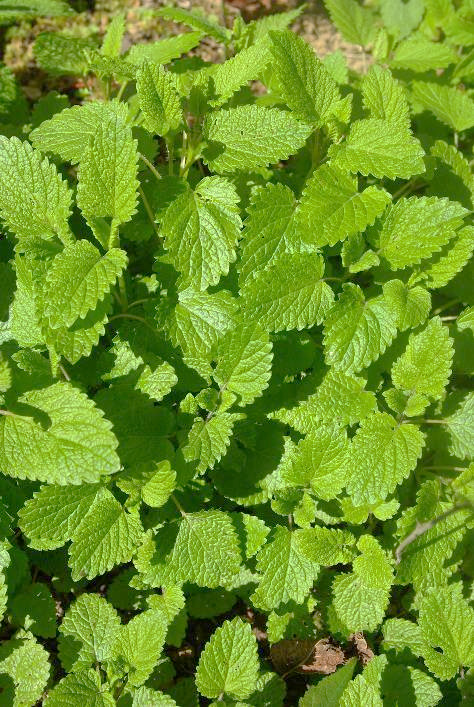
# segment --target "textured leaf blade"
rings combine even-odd
[[[137,71],[136,80],[137,92],[140,103],[140,107],[144,115],[144,126],[153,134],[165,135],[172,130],[177,129],[182,120],[182,111],[179,96],[176,89],[173,75],[165,71],[162,66],[150,63],[145,61]]]

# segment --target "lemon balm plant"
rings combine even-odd
[[[329,15],[348,41],[363,46],[368,68],[361,74],[349,70],[340,52],[321,59],[290,28],[300,9],[227,28],[200,15],[169,7],[154,12],[190,31],[121,51],[126,24],[120,14],[112,19],[102,43],[47,32],[36,39],[35,59],[54,73],[84,71],[101,94],[76,106],[55,92],[28,107],[9,69],[1,68],[0,207],[0,315],[0,607],[3,617],[0,652],[0,703],[7,705],[200,705],[332,705],[457,704],[473,695],[472,531],[474,494],[473,291],[473,146],[474,5],[470,2],[327,0]],[[222,63],[205,63],[195,50],[206,36],[223,45]]]

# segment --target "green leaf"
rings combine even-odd
[[[422,331],[416,334],[411,334],[407,347],[402,355],[397,359],[392,368],[392,379],[395,386],[409,394],[416,393],[428,396],[433,399],[438,399],[443,396],[451,371],[451,365],[454,352],[453,341],[449,336],[449,329],[444,326],[438,316],[429,321]]]
[[[120,55],[123,38],[125,31],[125,22],[123,14],[118,14],[111,19],[108,25],[103,41],[102,40],[101,52],[104,56],[113,57],[117,57]]]
[[[223,693],[237,699],[245,699],[256,689],[259,666],[256,639],[249,624],[242,621],[238,616],[231,621],[225,621],[214,633],[201,654],[196,674],[196,682],[199,692],[203,695],[210,698],[217,697]]]
[[[458,231],[455,237],[436,255],[432,259],[421,264],[416,272],[420,279],[424,280],[425,286],[431,289],[435,289],[443,287],[463,269],[469,261],[474,251],[474,226],[468,226]]]
[[[395,48],[390,64],[394,68],[407,70],[422,73],[427,71],[443,69],[450,65],[458,61],[458,57],[451,47],[440,42],[432,42],[422,35],[415,35],[403,41]]]
[[[462,595],[462,585],[455,584],[449,586],[433,588],[421,598],[419,622],[422,636],[426,645],[423,651],[423,656],[428,669],[443,681],[454,677],[463,666],[471,666],[474,662],[474,612]]]
[[[104,122],[100,123],[83,155],[80,164],[77,203],[88,221],[100,218],[112,218],[112,231],[121,224],[129,221],[136,210],[138,181],[136,177],[137,173],[137,143],[132,137],[131,130],[128,126],[124,126],[120,118],[114,115]]]
[[[292,191],[286,185],[268,183],[263,187],[256,189],[252,192],[250,204],[247,208],[248,217],[245,222],[240,244],[241,254],[238,265],[239,271],[239,281],[242,286],[257,273],[271,265],[285,252],[290,252],[297,247],[302,233],[295,218],[296,200]]]
[[[197,471],[200,475],[208,469],[213,469],[215,465],[225,453],[230,443],[234,422],[240,418],[239,414],[224,412],[219,412],[214,415],[210,415],[208,419],[204,419],[200,417],[196,418],[190,431],[187,442],[183,450],[183,456],[187,462],[198,460]]]
[[[246,323],[242,321],[237,327],[226,334],[218,344],[216,356],[217,365],[213,373],[214,378],[221,390],[229,390],[239,396],[239,405],[244,406],[253,402],[256,397],[260,396],[267,386],[271,375],[272,353],[272,344],[269,339],[268,332],[258,323]]]
[[[213,357],[213,352],[220,338],[235,325],[235,316],[238,306],[236,301],[227,291],[222,290],[213,294],[195,291],[191,287],[179,293],[178,301],[172,317],[167,320],[166,324],[172,343],[182,349],[184,356],[184,361],[203,375],[208,376],[212,370],[209,362]]]
[[[129,685],[140,686],[149,678],[160,656],[164,643],[167,625],[166,619],[161,611],[150,610],[137,615],[121,628],[117,635],[112,651],[114,664],[127,675]]]
[[[407,179],[414,175],[425,172],[423,158],[424,152],[418,140],[412,136],[410,132],[397,122],[378,118],[370,118],[353,122],[348,137],[342,144],[330,146],[329,154],[336,166],[354,173],[359,172],[364,175],[372,175],[379,178],[386,177],[393,180],[397,177]]]
[[[96,48],[97,42],[93,36],[83,37],[67,35],[57,32],[43,32],[38,35],[33,46],[34,56],[39,67],[52,76],[78,75],[86,75],[88,71],[88,54]]]
[[[253,279],[245,283],[241,293],[243,298],[242,309],[249,320],[256,320],[264,327],[275,332],[294,329],[300,330],[321,323],[333,303],[333,291],[323,280],[324,262],[320,254],[306,253],[294,253],[277,258],[266,270],[258,272]]]
[[[227,513],[217,510],[209,510],[183,515],[173,550],[167,562],[169,570],[177,582],[193,582],[199,586],[213,588],[224,585],[230,581],[233,576],[239,572],[241,561],[241,556],[238,537],[231,518]]]
[[[392,341],[396,334],[396,315],[393,305],[385,297],[378,297],[365,301],[364,295],[359,286],[351,283],[343,285],[343,290],[338,299],[327,315],[324,325],[324,342],[326,362],[330,365],[347,373],[360,371],[381,355]]]
[[[316,526],[313,528],[306,528],[301,531],[300,544],[301,549],[308,559],[322,566],[328,566],[340,564],[346,564],[352,561],[355,555],[355,538],[350,531]]]
[[[183,54],[191,50],[199,44],[203,36],[202,31],[196,31],[169,37],[150,43],[132,45],[126,56],[127,60],[131,63],[139,66],[145,59],[157,65],[164,65],[168,64],[174,59],[178,58]]]
[[[204,160],[211,170],[218,172],[231,172],[243,170],[247,171],[286,159],[297,152],[304,144],[311,131],[310,127],[300,122],[289,113],[278,109],[254,105],[244,105],[211,113],[206,116],[204,127],[204,137],[209,143],[204,153]]]
[[[95,101],[67,108],[56,114],[50,119],[45,121],[38,127],[30,133],[30,138],[35,148],[45,152],[53,153],[60,156],[63,160],[77,163],[83,158],[84,154],[100,125],[114,117],[125,126],[128,114],[127,104],[113,100],[107,103]]]
[[[102,413],[86,395],[68,383],[56,383],[49,387],[39,390],[33,390],[20,397],[19,402],[26,405],[30,414],[0,417],[1,438],[0,445],[0,462],[4,473],[15,478],[36,480],[59,484],[76,484],[97,482],[103,475],[112,474],[119,469],[120,463],[116,453],[117,441],[111,430],[111,424],[104,418]]]
[[[45,703],[46,707],[63,707],[67,705],[70,707],[113,707],[116,703],[107,685],[101,685],[101,678],[98,671],[92,669],[80,671],[76,673],[72,673],[61,679],[47,697]]]
[[[352,679],[353,673],[356,666],[356,659],[352,658],[343,666],[338,668],[336,672],[323,678],[315,685],[310,685],[305,694],[299,701],[299,707],[339,707],[339,701],[346,687]]]
[[[302,530],[291,531],[277,525],[271,538],[259,552],[257,556],[257,569],[261,574],[259,585],[251,597],[252,602],[256,607],[268,611],[292,600],[301,604],[309,593],[312,586],[318,575],[319,565],[307,558],[303,551],[301,544],[303,539]]]
[[[383,285],[383,292],[386,299],[392,302],[397,314],[397,328],[401,331],[412,328],[424,323],[428,317],[431,307],[431,297],[429,292],[420,286],[410,287],[400,280],[390,280]]]
[[[165,135],[169,132],[178,128],[182,120],[182,111],[179,96],[176,89],[174,76],[170,72],[166,72],[161,66],[144,61],[136,75],[136,86],[141,110],[144,116],[144,127],[153,134]]]
[[[58,646],[59,655],[64,669],[68,672],[72,671],[76,673],[93,666],[96,662],[100,663],[109,660],[112,656],[112,649],[121,626],[120,618],[114,608],[103,597],[96,594],[82,594],[68,607],[59,629],[60,635]]]
[[[392,583],[392,568],[385,554],[375,538],[365,535],[358,541],[358,546],[362,553],[353,561],[353,573],[337,575],[333,583],[333,606],[338,618],[349,632],[366,631],[374,631],[381,622],[388,605],[390,588]]]
[[[424,639],[421,633],[421,630],[418,624],[406,619],[396,618],[385,620],[383,627],[384,645],[387,649],[394,649],[401,652],[407,646],[416,657],[422,655],[425,645]]]
[[[52,265],[48,271],[44,296],[45,303],[44,312],[49,321],[49,325],[54,328],[60,326],[71,327],[77,319],[84,319],[88,313],[96,308],[98,304],[108,293],[127,264],[126,252],[115,247],[102,256],[96,247],[88,241],[82,239],[68,246],[54,258]]]
[[[54,638],[56,634],[56,606],[50,591],[45,584],[35,582],[31,584],[24,590],[15,594],[10,603],[9,607],[13,624],[24,628],[30,631],[35,635],[45,638]]]
[[[272,43],[271,51],[276,62],[274,68],[280,87],[283,99],[297,117],[316,127],[320,127],[326,123],[331,116],[335,106],[340,101],[340,94],[336,83],[322,63],[317,57],[312,47],[299,37],[289,30],[268,32]]]
[[[419,263],[423,258],[427,258],[439,251],[455,236],[455,232],[462,224],[466,210],[459,203],[450,201],[446,198],[430,197],[411,197],[401,199],[389,208],[384,216],[383,223],[378,240],[379,253],[388,261],[392,270],[401,269]]]
[[[384,500],[415,468],[424,444],[424,436],[414,424],[400,424],[392,417],[386,413],[374,412],[362,421],[356,434],[352,440],[346,472],[347,483],[346,488],[355,505],[359,505]]]
[[[471,329],[474,333],[474,306],[466,308],[459,316],[456,321],[457,327],[461,332],[467,329]]]
[[[28,0],[20,5],[16,4],[12,4],[9,0],[1,0],[0,5],[0,20],[2,24],[8,24],[19,20],[34,19],[38,16],[59,17],[71,15],[73,12],[69,5],[61,0]]]
[[[350,445],[345,430],[334,426],[320,424],[314,426],[312,431],[302,440],[298,444],[288,463],[281,471],[281,479],[290,486],[309,488],[319,497],[325,500],[331,500],[339,494],[344,486],[346,477],[345,466],[348,460],[348,454]]]
[[[472,459],[474,455],[474,393],[469,393],[464,399],[456,411],[446,420],[451,440],[450,450],[456,456],[462,459]]]
[[[370,10],[361,6],[356,0],[324,0],[324,3],[330,15],[332,21],[343,36],[345,40],[351,43],[364,46],[371,42],[374,32],[374,18]]]
[[[130,561],[134,551],[141,541],[143,533],[141,524],[138,516],[132,513],[127,513],[122,506],[107,489],[102,488],[97,494],[88,512],[74,531],[69,552],[72,576],[75,581],[83,577],[92,578],[108,571],[118,564]]]
[[[370,117],[376,119],[384,119],[405,128],[409,128],[410,122],[409,107],[404,87],[394,78],[389,70],[381,67],[378,65],[373,65],[363,79],[362,83],[363,105],[370,113]]]
[[[206,18],[204,14],[190,12],[181,8],[165,7],[155,11],[156,16],[189,26],[215,39],[219,42],[227,43],[230,37],[230,31],[224,27],[211,20]]]
[[[210,285],[216,285],[223,274],[227,274],[231,263],[235,260],[235,249],[240,232],[241,224],[238,209],[239,198],[235,187],[225,178],[215,176],[203,178],[193,192],[189,189],[179,196],[168,208],[161,222],[161,231],[165,239],[165,247],[169,253],[170,261],[181,274],[183,287],[191,285],[197,290],[204,290]]]
[[[415,81],[412,85],[413,96],[416,101],[422,108],[431,112],[441,121],[459,133],[474,126],[474,101],[469,98],[468,95],[455,88],[427,82]]]
[[[275,417],[285,423],[290,425],[299,432],[305,434],[317,430],[320,426],[320,422],[342,426],[350,425],[361,420],[374,410],[376,403],[374,392],[364,390],[365,383],[363,379],[345,373],[333,367],[327,373],[318,389],[306,399],[298,403],[296,407],[281,410],[275,413]]]
[[[0,650],[0,688],[2,692],[2,701],[13,707],[21,707],[33,705],[40,700],[50,675],[50,665],[47,652],[42,645],[35,640],[31,633],[21,632],[11,639],[3,641]]]
[[[0,215],[8,229],[14,233],[19,239],[32,240],[44,238],[51,238],[57,235],[66,242],[71,238],[68,223],[71,207],[71,193],[66,182],[58,173],[55,166],[29,145],[15,137],[8,139],[2,135],[0,141]]]
[[[169,695],[162,692],[154,690],[148,687],[142,686],[135,691],[133,695],[133,700],[132,707],[177,707],[177,703]]]
[[[334,245],[338,241],[365,230],[367,226],[372,225],[377,217],[381,215],[392,199],[389,193],[374,186],[368,187],[359,194],[356,178],[348,174],[344,170],[326,163],[317,169],[307,182],[302,195],[296,219],[301,223],[302,230],[306,229],[311,232],[311,243],[319,247],[326,245]]]
[[[96,496],[99,486],[90,484],[84,484],[77,487],[48,485],[41,487],[19,512],[20,527],[23,533],[28,537],[29,545],[33,548],[39,550],[51,550],[60,547],[72,537],[74,531],[88,511]]]

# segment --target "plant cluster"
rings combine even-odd
[[[339,51],[321,59],[289,28],[302,8],[227,27],[196,13],[165,7],[154,13],[185,27],[180,34],[122,51],[125,23],[121,14],[112,19],[101,44],[56,33],[40,34],[33,49],[39,65],[53,73],[77,72],[96,84],[96,95],[72,106],[70,97],[51,92],[30,107],[8,67],[0,68],[0,615],[0,704],[13,706],[186,707],[208,704],[255,707],[468,704],[473,698],[474,631],[472,543],[474,491],[474,331],[473,252],[474,2],[450,0],[325,0],[331,18],[346,39],[364,48],[367,71],[354,74]],[[60,0],[24,0],[25,16],[70,12]],[[204,63],[196,49],[206,36],[221,45],[222,63]],[[14,6],[1,1],[0,20],[10,22]]]

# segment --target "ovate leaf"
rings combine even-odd
[[[243,699],[249,696],[256,688],[259,669],[256,639],[249,624],[242,621],[238,616],[231,621],[225,621],[214,633],[201,654],[196,674],[196,683],[199,691],[202,695],[212,698],[224,694],[237,699]]]
[[[137,91],[141,110],[144,116],[144,125],[149,132],[164,135],[178,127],[182,119],[182,111],[179,96],[176,89],[174,77],[170,72],[166,72],[161,66],[145,61],[137,71],[136,80]]]
[[[31,391],[23,395],[19,402],[27,406],[28,411],[21,415],[0,417],[1,438],[0,445],[0,462],[4,473],[16,478],[37,480],[60,484],[78,484],[98,481],[102,475],[112,474],[119,469],[120,463],[116,453],[117,441],[111,430],[111,424],[103,418],[103,414],[86,395],[68,383],[57,383],[47,388]]]
[[[413,83],[413,95],[417,103],[434,114],[437,118],[454,130],[460,132],[468,129],[474,126],[474,101],[466,94],[455,88],[432,83],[418,81]]]

